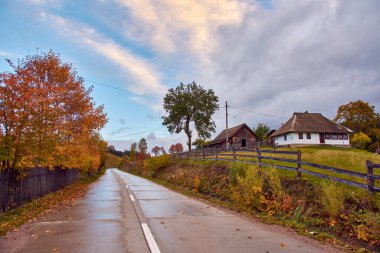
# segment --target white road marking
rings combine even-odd
[[[131,201],[133,201],[134,203],[135,199],[132,194],[128,195],[130,196]]]
[[[126,185],[126,189],[128,189],[128,185],[126,183],[125,187]]]
[[[141,223],[142,228],[146,239],[148,243],[148,245],[152,253],[160,253],[160,250],[149,228],[147,224],[145,223]]]

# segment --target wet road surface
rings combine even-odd
[[[11,252],[24,253],[64,252],[71,253],[81,252],[96,253],[145,252],[149,252],[141,227],[140,222],[129,197],[119,177],[110,170],[107,170],[105,175],[100,178],[97,182],[93,184],[86,197],[78,201],[75,206],[51,213],[33,223],[24,225],[21,230],[11,233],[5,237],[0,237],[0,252],[13,253]]]
[[[275,229],[271,226],[243,218],[207,205],[198,201],[174,192],[150,181],[115,169],[109,169],[91,188],[86,197],[78,201],[75,206],[51,213],[33,223],[27,224],[18,231],[11,233],[6,237],[0,237],[0,252],[36,253],[45,252],[135,252],[139,253],[150,252],[204,252],[293,252],[339,252],[314,241],[297,235],[289,235],[285,229]]]
[[[177,193],[150,181],[130,174],[119,171],[115,171],[121,178],[130,194],[142,222],[146,222],[152,232],[154,238],[161,252],[271,252],[290,252],[294,253],[299,252],[339,252],[333,249],[328,248],[312,240],[299,236],[294,235],[291,237],[285,233],[285,228],[278,231],[274,230],[272,226],[266,225],[236,216]]]

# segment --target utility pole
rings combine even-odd
[[[226,146],[227,150],[229,148],[228,133],[228,107],[227,100],[225,104],[226,112]]]

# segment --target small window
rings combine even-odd
[[[330,133],[326,133],[325,135],[325,139],[330,139],[331,137]]]
[[[310,133],[306,133],[306,137],[307,139],[311,139],[311,134]]]
[[[337,140],[338,139],[338,135],[334,133],[332,134],[331,135],[331,139],[333,140]]]
[[[343,140],[343,134],[339,134],[339,136],[338,134],[339,140]]]
[[[287,141],[287,135],[285,133],[284,137],[284,141]]]
[[[348,140],[348,134],[344,133],[346,134],[343,134],[343,138],[344,140]]]
[[[299,134],[299,139],[303,139],[303,133],[299,133],[298,136]]]

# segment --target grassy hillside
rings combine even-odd
[[[123,165],[123,164],[126,160],[115,155],[108,153],[105,155],[107,156],[105,166],[107,168],[117,168]]]
[[[309,162],[346,170],[360,172],[365,174],[367,173],[366,160],[369,160],[373,163],[380,163],[380,155],[379,155],[363,150],[348,148],[344,148],[324,146],[315,146],[311,147],[283,148],[278,148],[279,151],[294,151],[301,150],[302,161]],[[357,182],[366,184],[367,183],[366,179],[355,177],[313,167],[302,165],[302,168],[311,171],[330,176],[332,176]],[[295,163],[262,159],[262,162],[268,164],[279,165],[291,167],[296,167]],[[256,158],[251,158],[239,157],[239,155],[257,155],[257,152],[243,152],[237,151],[237,160],[245,160],[254,162],[258,162]],[[262,155],[273,157],[292,159],[294,160],[298,157],[294,154],[278,154],[262,153]],[[279,171],[282,176],[295,177],[297,172],[291,171]],[[233,158],[227,154],[232,154],[232,152],[224,152],[219,154],[218,158],[231,159]],[[304,173],[303,176],[310,180],[321,180],[314,176],[309,176]],[[380,169],[376,169],[373,174],[380,175]],[[380,187],[380,183],[378,182],[374,185]],[[213,158],[216,156],[212,155],[206,158]],[[263,150],[267,148],[262,148]]]
[[[329,166],[339,168],[360,172],[366,173],[366,160],[369,160],[373,163],[380,163],[380,155],[363,150],[350,148],[328,147],[302,147],[298,148],[282,148],[278,150],[291,150],[293,151],[300,150],[302,154],[302,160],[310,162]]]
[[[336,238],[342,240],[348,249],[354,251],[355,247],[368,249],[360,252],[380,252],[380,194],[369,194],[367,190],[351,187],[328,180],[316,178],[310,180],[305,174],[299,182],[295,177],[295,173],[267,167],[260,168],[256,165],[218,161],[171,160],[166,155],[145,160],[143,164],[139,163],[130,163],[124,168],[129,172],[156,179],[165,184],[185,193],[201,196],[215,202],[238,211],[258,217],[265,221],[277,223],[296,229],[299,233],[336,243]],[[352,244],[357,245],[352,248],[348,245]]]

